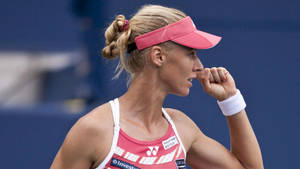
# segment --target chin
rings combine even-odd
[[[176,91],[178,92],[172,93],[175,95],[184,97],[185,96],[189,95],[190,90],[188,87],[187,89]]]

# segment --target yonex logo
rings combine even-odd
[[[149,150],[146,152],[148,156],[155,155],[153,156],[157,155],[158,149],[159,151],[159,146],[148,146]]]

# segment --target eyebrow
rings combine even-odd
[[[195,52],[196,54],[197,50],[193,48],[188,48],[187,51],[190,52]]]
[[[195,51],[196,53],[197,50],[193,48],[188,47],[181,45],[181,47],[182,47],[189,52]]]

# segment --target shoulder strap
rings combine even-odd
[[[104,169],[105,165],[109,162],[113,155],[117,146],[117,145],[119,134],[120,127],[119,126],[119,120],[120,116],[119,109],[119,102],[117,98],[114,100],[109,102],[111,106],[112,110],[113,120],[114,118],[114,132],[112,144],[110,150],[110,151],[103,161],[102,162],[96,169]]]
[[[119,102],[117,97],[116,99],[115,99],[112,101],[110,101],[111,109],[112,107],[112,112],[114,120],[114,125],[119,127],[120,115],[119,106]]]
[[[178,140],[179,140],[180,144],[186,158],[186,151],[184,146],[177,131],[176,127],[172,120],[168,114],[165,110],[166,109],[162,108],[163,113],[166,118],[171,125]]]

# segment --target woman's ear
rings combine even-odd
[[[150,51],[150,59],[153,64],[159,67],[163,65],[162,64],[166,61],[166,57],[163,51],[162,47],[158,46],[153,46]]]

